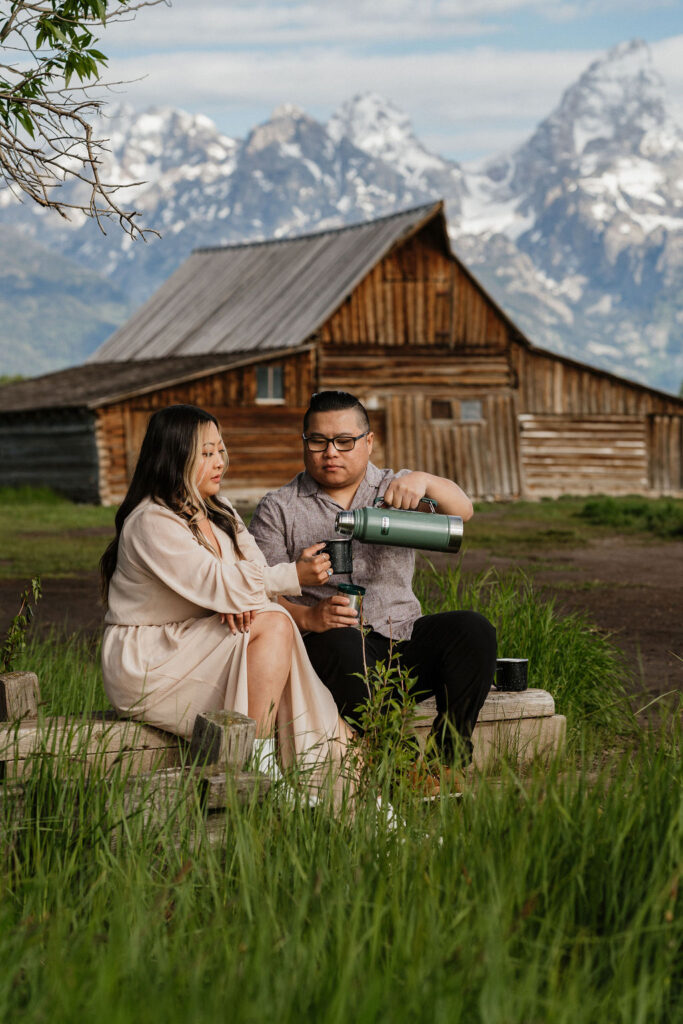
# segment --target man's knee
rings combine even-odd
[[[422,617],[418,622],[414,635],[418,634],[418,639],[422,641],[426,640],[439,646],[458,645],[463,644],[473,650],[479,650],[483,653],[495,656],[497,642],[495,628],[487,618],[479,612],[466,610],[457,610],[438,613]]]
[[[482,655],[495,658],[497,649],[497,637],[496,630],[492,623],[482,614],[474,611],[466,611],[461,613],[465,618],[464,632],[466,636],[470,639],[472,646],[482,653]]]

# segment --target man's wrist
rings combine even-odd
[[[310,616],[311,610],[310,606],[304,605],[297,602],[288,602],[287,605],[289,611],[298,627],[302,631],[310,631]]]

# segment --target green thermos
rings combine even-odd
[[[411,510],[403,510],[385,507],[366,507],[358,509],[341,511],[336,515],[335,526],[337,532],[354,538],[364,543],[373,543],[451,553],[457,553],[462,542],[463,526],[462,517],[434,513],[430,514]]]

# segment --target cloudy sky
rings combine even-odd
[[[380,92],[410,114],[417,135],[429,148],[460,161],[485,157],[522,141],[558,101],[562,93],[592,61],[622,41],[639,38],[650,44],[653,62],[667,84],[673,113],[683,125],[683,0],[176,0],[140,12],[133,23],[109,27],[104,48],[111,57],[109,79],[129,81],[120,98],[140,109],[153,105],[170,105],[210,116],[228,136],[242,137],[283,102],[292,102],[323,121],[346,99],[369,90]]]

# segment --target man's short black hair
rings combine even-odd
[[[359,420],[364,430],[370,431],[370,423],[366,409],[354,395],[340,390],[328,390],[312,394],[309,406],[304,416],[303,425],[304,434],[308,433],[308,427],[310,415],[317,412],[340,411],[348,409],[357,409]]]

